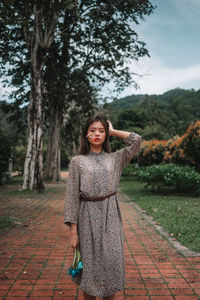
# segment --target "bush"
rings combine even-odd
[[[172,164],[161,164],[159,165],[154,165],[147,167],[142,167],[138,170],[137,174],[138,174],[140,180],[145,182],[148,184],[145,186],[151,186],[155,190],[160,190],[164,188],[169,188],[176,191],[181,192],[191,192],[196,194],[200,194],[200,174],[193,169],[195,168],[188,166],[183,166]]]
[[[136,175],[137,175],[137,173],[138,165],[136,164],[129,164],[123,169],[122,176],[125,177],[132,177]]]
[[[143,141],[141,149],[138,154],[138,161],[140,165],[146,166],[154,164],[159,164],[163,161],[165,153],[168,148],[168,143],[170,143],[166,140],[159,140],[155,139],[153,140],[147,141]]]
[[[200,121],[197,121],[195,124],[193,123],[189,126],[185,134],[181,136],[175,136],[168,140],[158,140],[156,139],[147,141],[143,141],[141,149],[138,154],[138,161],[140,165],[144,166],[148,166],[154,164],[160,164],[164,162],[167,163],[171,163],[183,165],[188,165],[195,168],[196,171],[200,171]]]
[[[195,124],[193,123],[189,126],[185,134],[175,140],[169,145],[169,149],[166,152],[164,157],[164,161],[166,162],[178,164],[194,166],[197,171],[200,171],[200,154],[199,156],[200,150],[200,121],[197,121]]]

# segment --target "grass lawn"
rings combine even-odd
[[[145,184],[138,181],[134,178],[123,178],[122,176],[119,186],[122,191],[130,198],[130,202],[131,201],[137,202],[138,206],[145,210],[147,214],[151,215],[155,221],[159,223],[165,230],[175,238],[183,245],[193,251],[200,252],[200,197],[194,197],[183,194],[184,195],[176,194],[165,194],[153,192],[144,188]]]

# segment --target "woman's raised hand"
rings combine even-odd
[[[114,129],[112,123],[108,120],[107,120],[109,127],[109,135],[112,136],[112,133]]]

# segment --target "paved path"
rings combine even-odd
[[[72,282],[66,271],[72,260],[72,252],[68,244],[68,234],[67,229],[63,222],[63,201],[65,193],[65,183],[48,185],[49,192],[40,196],[36,194],[30,195],[12,195],[12,190],[0,189],[2,199],[0,203],[1,213],[6,213],[19,219],[21,223],[6,232],[1,232],[0,247],[0,299],[15,300],[33,299],[37,300],[64,299],[83,299],[83,295]],[[156,230],[134,207],[131,203],[125,202],[125,197],[120,192],[120,205],[122,213],[126,238],[125,245],[126,275],[126,282],[125,289],[117,295],[116,299],[135,299],[139,300],[154,299],[163,300],[161,299],[194,300],[200,299],[200,256],[194,257],[184,257],[180,254],[169,244],[167,240],[161,237]]]

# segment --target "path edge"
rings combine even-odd
[[[176,240],[170,236],[170,235],[164,228],[157,224],[157,222],[153,220],[153,217],[145,213],[145,210],[142,209],[133,201],[119,188],[118,189],[120,199],[122,195],[122,200],[122,201],[131,204],[135,208],[142,217],[158,231],[161,235],[161,236],[165,237],[170,244],[180,253],[184,256],[187,257],[196,257],[200,256],[200,253],[190,250],[186,247],[182,245]],[[125,200],[123,200],[124,197]]]

